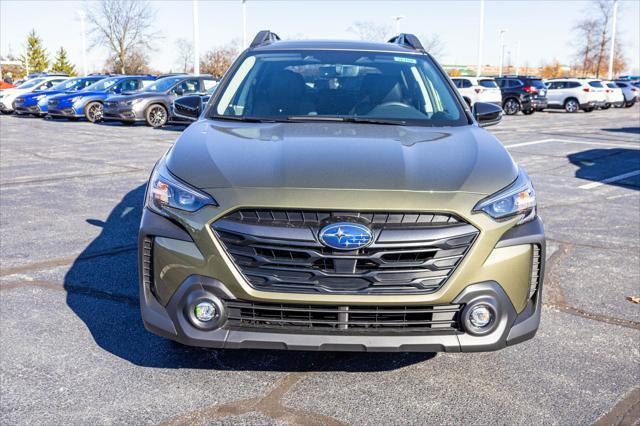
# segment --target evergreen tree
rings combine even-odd
[[[20,59],[23,62],[27,64],[29,72],[42,72],[47,70],[49,63],[48,55],[42,43],[42,41],[36,34],[34,29],[29,34],[27,40],[26,58],[23,54]]]
[[[66,50],[62,47],[60,47],[55,58],[54,63],[51,68],[51,72],[56,72],[65,73],[71,76],[76,75],[76,71],[74,65],[70,63],[68,59]]]

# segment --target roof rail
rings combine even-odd
[[[426,52],[423,46],[419,40],[415,35],[406,33],[402,33],[392,38],[387,42],[400,45],[422,52]]]
[[[250,48],[254,48],[263,45],[269,44],[276,41],[280,41],[280,37],[276,34],[268,30],[262,30],[257,33],[250,45]]]

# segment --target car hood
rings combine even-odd
[[[33,89],[25,89],[11,88],[9,89],[5,89],[0,92],[1,94],[15,96],[27,93],[31,93]]]
[[[172,149],[166,160],[168,169],[179,178],[199,188],[251,187],[256,188],[303,188],[471,192],[481,194],[490,194],[510,184],[517,177],[517,167],[504,147],[494,136],[476,126],[437,128],[341,123],[243,123],[202,120],[187,128]]]
[[[79,91],[75,92],[65,92],[59,95],[56,95],[56,99],[72,98],[77,97],[101,96],[105,96],[105,92],[99,91]]]
[[[21,97],[26,98],[31,98],[42,95],[49,96],[53,96],[64,92],[62,91],[57,90],[53,91],[39,91],[21,95]]]

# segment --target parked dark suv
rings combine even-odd
[[[118,120],[126,124],[144,120],[150,127],[161,127],[170,121],[182,121],[170,114],[170,106],[175,99],[184,95],[205,92],[216,84],[216,80],[210,75],[176,75],[165,77],[157,80],[140,92],[109,97],[104,104],[103,120]]]
[[[514,115],[521,111],[526,115],[531,114],[536,111],[540,111],[547,107],[547,89],[541,78],[536,77],[520,76],[506,76],[502,77],[496,77],[495,80],[502,92],[502,103],[505,114],[510,115]]]

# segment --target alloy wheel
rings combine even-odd
[[[578,103],[574,100],[568,100],[565,105],[565,110],[568,112],[573,113],[577,111],[579,107]]]
[[[92,103],[87,110],[87,119],[92,122],[96,122],[101,120],[103,111],[102,104],[98,103]]]
[[[165,109],[161,106],[155,106],[150,109],[148,116],[149,124],[154,127],[159,127],[163,126],[166,122],[167,118],[167,114]]]
[[[512,99],[510,99],[505,103],[505,107],[504,109],[506,114],[508,115],[512,115],[517,113],[519,109],[519,105],[518,102]]]

